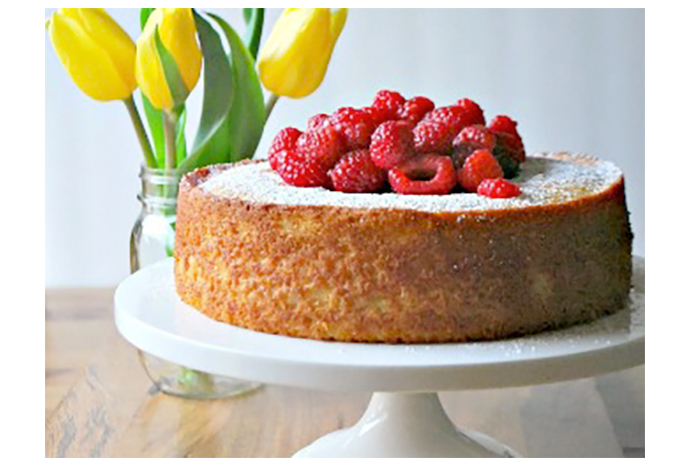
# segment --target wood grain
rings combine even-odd
[[[368,393],[329,393],[275,386],[265,386],[252,394],[218,401],[193,401],[168,396],[157,392],[140,367],[135,349],[119,336],[112,320],[112,289],[46,291],[46,457],[287,457],[324,434],[354,424],[366,408]],[[449,415],[459,426],[485,432],[529,457],[644,457],[644,366],[633,369],[600,377],[550,385],[511,389],[441,393],[441,399]]]

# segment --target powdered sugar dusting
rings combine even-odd
[[[200,185],[202,189],[217,196],[240,199],[249,203],[266,204],[317,206],[331,206],[353,208],[388,209],[405,209],[429,212],[454,212],[468,210],[498,210],[564,203],[601,192],[622,177],[622,172],[614,164],[585,155],[561,153],[538,153],[527,158],[518,177],[512,180],[520,185],[523,194],[509,199],[493,199],[469,193],[459,193],[440,196],[434,195],[401,195],[393,193],[375,194],[359,194],[335,192],[320,188],[299,188],[286,184],[270,167],[267,162],[238,165],[210,178]]]

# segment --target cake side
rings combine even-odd
[[[175,281],[181,299],[214,319],[255,330],[298,337],[346,341],[422,343],[497,339],[590,320],[621,308],[628,297],[631,273],[631,237],[622,176],[598,193],[558,204],[509,209],[432,212],[396,208],[380,209],[258,203],[214,194],[200,185],[231,167],[220,166],[201,169],[188,175],[180,185],[175,253]]]

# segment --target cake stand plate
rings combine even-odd
[[[515,451],[479,433],[460,430],[447,417],[437,397],[437,391],[495,388],[549,383],[593,376],[644,364],[644,258],[635,257],[633,283],[629,303],[618,312],[589,324],[517,338],[490,342],[402,345],[326,342],[259,333],[212,320],[181,301],[175,291],[171,258],[140,270],[123,281],[115,292],[115,319],[119,332],[133,345],[146,352],[197,370],[264,383],[334,391],[366,391],[375,393],[363,417],[352,427],[329,434],[297,453],[296,457],[516,457]]]

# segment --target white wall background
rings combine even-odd
[[[352,10],[323,84],[317,92],[303,100],[280,100],[269,122],[256,156],[263,157],[271,137],[287,124],[302,127],[307,118],[316,112],[330,112],[341,106],[367,106],[379,88],[395,89],[407,96],[426,95],[443,106],[465,96],[478,100],[489,118],[500,112],[516,118],[528,151],[561,150],[588,152],[615,162],[626,174],[628,200],[635,237],[634,252],[644,256],[644,10],[402,10]],[[128,237],[138,211],[138,171],[142,158],[123,104],[94,102],[80,93],[61,66],[46,35],[46,219],[45,287],[88,286],[114,286],[128,274]],[[110,9],[110,13],[135,38],[138,34],[138,10]],[[214,9],[240,30],[242,23],[239,9]],[[268,10],[264,39],[280,11]],[[199,113],[191,110],[189,131],[192,135]],[[198,105],[199,87],[189,106]]]

